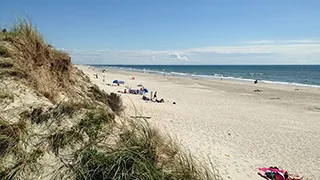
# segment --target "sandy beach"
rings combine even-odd
[[[107,69],[103,74],[99,68],[94,70],[86,66],[76,66],[90,77],[91,81],[107,92],[123,91],[127,85],[136,88],[138,84],[142,84],[150,91],[157,92],[158,99],[164,98],[164,103],[149,102],[142,100],[141,95],[121,94],[126,108],[126,114],[131,117],[136,113],[151,117],[148,121],[154,126],[175,139],[195,156],[206,160],[208,156],[225,179],[250,179],[254,180],[261,179],[257,174],[257,167],[277,166],[286,170],[290,173],[298,174],[313,179],[320,179],[320,88],[315,88],[259,83],[214,79],[204,79],[186,78]],[[113,79],[124,80],[126,84],[118,86],[108,86],[107,83],[112,84]],[[94,78],[94,73],[98,73],[98,79]],[[136,80],[131,80],[132,75]],[[105,82],[102,81],[105,75]]]

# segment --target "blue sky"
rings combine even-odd
[[[0,11],[0,27],[9,27],[17,16],[25,16],[32,19],[39,31],[44,34],[48,42],[54,46],[70,53],[74,63],[102,64],[320,64],[320,0],[222,0],[218,1],[212,0],[160,0],[94,0],[90,1],[72,0],[50,0],[46,1],[40,0],[1,0]]]

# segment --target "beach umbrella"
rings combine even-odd
[[[144,88],[144,92],[147,93],[148,93],[148,89],[146,88]]]
[[[118,80],[114,80],[113,83],[117,83],[118,85],[119,81]]]

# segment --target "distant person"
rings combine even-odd
[[[4,29],[3,28],[2,33],[7,33],[7,31],[8,30]]]
[[[257,78],[254,82],[254,84],[257,84],[258,82]]]
[[[159,103],[164,103],[164,99],[158,100],[156,98],[156,102]]]
[[[144,95],[143,95],[142,99],[147,101],[151,100],[149,98]]]
[[[157,99],[157,91],[155,91],[154,94],[153,99]]]

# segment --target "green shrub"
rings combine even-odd
[[[108,97],[107,93],[99,89],[100,88],[96,85],[94,85],[90,87],[88,93],[89,91],[88,96],[91,98],[96,101],[101,102],[102,102],[102,103],[107,105],[108,103]]]

